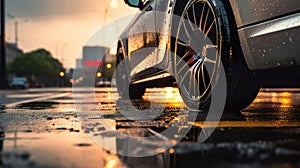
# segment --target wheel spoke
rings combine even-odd
[[[206,49],[211,49],[212,48],[217,49],[217,45],[212,45],[208,44],[204,47],[206,47]]]
[[[204,89],[205,91],[207,87],[206,84],[204,72],[204,64],[202,64],[201,69],[202,74],[202,78]]]
[[[190,37],[190,33],[189,30],[188,30],[185,22],[187,21],[185,19],[183,22],[183,26],[188,39],[193,39]]]
[[[196,63],[190,68],[191,74],[192,72],[193,76],[194,82],[193,80],[194,86],[194,95],[196,99],[197,95],[196,94],[198,93],[195,91],[199,89],[199,81],[197,83],[196,80],[198,79],[199,80],[199,70],[200,72],[199,68],[203,63],[202,59],[198,59]],[[197,77],[197,73],[198,74],[198,78]]]
[[[188,73],[189,73],[191,72],[187,70],[184,74],[183,77],[182,76],[180,83],[179,81],[180,84],[180,86],[186,77]]]
[[[188,23],[189,23],[191,30],[191,32],[193,32],[197,29],[196,24],[195,26],[190,18],[189,14],[187,13],[186,15]]]
[[[177,73],[177,74],[181,74],[183,70],[187,67],[187,70],[188,72],[190,67],[189,66],[189,64],[188,64],[184,61],[180,61],[184,59],[181,58],[177,65],[177,67],[181,67],[181,68]],[[180,63],[184,64],[181,66],[179,66]]]
[[[210,25],[208,29],[205,33],[205,34],[207,37],[211,29],[215,23],[215,19]]]
[[[201,69],[199,64],[197,72],[197,79],[196,77],[197,81],[197,92],[198,90],[197,95],[198,93],[197,97],[200,96],[201,98],[201,94],[200,85],[201,84],[200,77],[200,71]]]
[[[193,73],[190,73],[189,87],[189,94],[190,98],[192,98],[191,94],[192,96],[191,92],[192,84],[193,77]]]
[[[216,64],[216,61],[208,58],[206,57],[205,56],[204,60],[207,64],[208,63]]]
[[[199,27],[202,32],[202,23],[204,12],[205,6],[206,4],[204,2],[201,15],[200,20]]]
[[[202,63],[203,63],[202,59],[198,59],[196,63],[190,68],[190,87],[189,91],[191,94],[191,86],[193,82],[193,84],[194,88],[193,86],[194,97],[198,96],[196,94],[196,90],[197,90],[196,86],[198,86],[198,83],[196,82],[197,76],[196,77],[197,73],[198,71],[199,73],[199,68]]]
[[[176,66],[178,66],[181,62],[181,60],[183,60],[189,56],[193,55],[194,53],[194,51],[193,50],[189,50],[178,62]]]
[[[212,64],[204,63],[203,65],[203,69],[205,69],[210,80],[211,80],[212,76],[213,76],[214,70],[216,66],[216,64]]]
[[[193,8],[192,6],[193,11],[194,23],[195,24],[197,24],[195,10],[195,6],[193,2]]]
[[[193,38],[189,38],[188,42],[189,48],[193,49],[196,53],[201,51],[201,47],[198,46],[202,46],[206,45],[205,42],[205,38],[206,38],[204,33],[203,33],[197,29],[194,30],[189,32],[192,33],[187,36],[191,37],[191,34]]]
[[[181,74],[184,69],[184,68],[188,67],[189,68],[187,64],[184,64],[181,68],[177,73],[177,74]],[[187,69],[187,71],[188,71],[188,70]]]
[[[201,32],[199,30],[190,20],[189,16],[187,14],[187,19],[189,20],[184,20],[184,21],[183,25],[189,42],[188,42],[193,49],[197,49],[197,47],[202,41],[203,40],[205,39],[205,35]],[[186,23],[187,22],[189,23]]]
[[[188,65],[190,65],[196,60],[193,58],[194,57],[190,58],[187,62]]]
[[[209,9],[206,15],[205,22],[204,23],[203,32],[205,32],[206,26],[208,20],[208,16],[209,16],[210,11]]]
[[[196,74],[196,72],[200,65],[203,63],[202,59],[198,59],[196,63],[191,67],[190,71],[194,74]]]
[[[197,96],[196,93],[197,85],[198,87],[196,80],[196,76],[194,73],[193,78],[193,86],[194,96],[194,100]]]
[[[177,41],[177,45],[178,44],[185,47],[189,47],[190,46],[189,42],[185,43],[183,42]]]

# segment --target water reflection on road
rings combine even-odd
[[[300,117],[300,89],[264,89],[259,94],[255,100],[248,108],[244,110],[243,114],[246,116],[247,120],[260,121],[265,121],[281,123],[287,123],[297,121],[299,121]]]
[[[82,88],[72,95],[71,89],[33,89],[25,91],[0,93],[2,97],[7,98],[2,102],[9,102],[5,109],[0,112],[0,166],[7,167],[266,167],[280,167],[284,166],[293,167],[299,167],[300,146],[299,142],[300,124],[300,89],[263,89],[253,103],[246,109],[241,112],[225,113],[220,122],[216,121],[204,122],[206,114],[201,112],[196,117],[197,121],[190,117],[192,113],[184,105],[176,88],[148,89],[142,101],[125,101],[117,99],[115,88]],[[211,136],[203,143],[198,143],[198,136],[204,128],[210,128],[215,122],[219,125]],[[157,155],[145,157],[130,157],[119,154],[130,153],[150,154],[153,148]],[[161,133],[172,125],[176,126],[171,138]],[[149,141],[140,140],[139,137],[148,137],[153,135],[156,139]],[[160,148],[161,142],[167,142],[171,144],[169,148]],[[130,141],[124,141],[124,135],[138,138]],[[80,109],[74,102],[74,98],[80,101]],[[95,96],[90,94],[94,92]]]

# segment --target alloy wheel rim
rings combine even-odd
[[[174,64],[175,76],[181,90],[182,94],[185,94],[185,97],[192,101],[200,101],[210,94],[212,84],[215,80],[216,74],[220,61],[219,53],[220,49],[218,30],[218,25],[215,13],[211,5],[208,1],[201,1],[197,0],[188,4],[184,10],[179,22],[178,30],[176,35],[175,48],[174,55],[175,53]]]

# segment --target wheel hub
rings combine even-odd
[[[193,59],[196,60],[202,59],[202,56],[198,53],[193,55]]]

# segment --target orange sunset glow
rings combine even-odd
[[[131,15],[137,12],[137,10],[126,6],[123,0],[71,0],[8,0],[6,6],[6,12],[8,16],[6,18],[6,38],[7,42],[15,43],[15,21],[18,21],[18,47],[25,52],[28,52],[40,48],[44,48],[52,53],[52,55],[63,63],[65,68],[75,68],[76,58],[80,56],[82,48],[94,33],[98,31],[103,25],[124,16]],[[127,26],[125,23],[123,28],[123,26],[119,28],[120,31]]]

